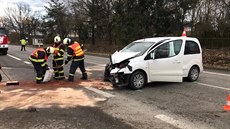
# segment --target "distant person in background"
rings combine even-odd
[[[25,39],[22,39],[20,40],[21,44],[21,50],[22,52],[24,48],[24,51],[26,51],[25,47],[27,42]]]

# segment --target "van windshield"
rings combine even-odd
[[[121,52],[138,52],[139,55],[142,55],[148,48],[154,44],[154,42],[133,42],[129,44],[120,51]]]

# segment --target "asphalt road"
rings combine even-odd
[[[74,126],[69,122],[71,126],[65,128],[124,128],[165,129],[181,128],[186,129],[225,129],[230,128],[230,112],[224,111],[223,107],[226,103],[228,95],[230,91],[230,72],[228,71],[211,70],[205,69],[204,73],[200,75],[199,80],[195,82],[171,83],[152,83],[140,90],[134,91],[124,87],[124,88],[109,90],[104,90],[104,92],[113,95],[95,108],[88,108],[85,110],[80,110],[86,114],[94,114],[90,117],[82,117],[85,119],[89,119],[90,122],[85,126],[81,124],[81,126]],[[20,51],[20,46],[10,46],[9,53],[7,56],[0,56],[0,64],[2,65],[5,72],[12,80],[34,80],[35,76],[32,65],[28,62],[28,57],[34,48],[27,48],[27,51]],[[104,65],[108,62],[108,58],[89,55],[87,55],[85,59],[87,71],[89,74],[89,78],[95,78],[102,79],[103,75]],[[64,113],[67,117],[60,117],[64,122],[67,119],[74,118],[80,115],[75,115],[72,113]],[[9,111],[1,111],[0,114],[5,113],[9,113],[6,115],[14,117],[14,114]],[[79,69],[75,77],[76,80],[81,77]],[[69,65],[65,65],[65,74],[68,74]],[[62,115],[59,109],[58,116]],[[41,114],[40,115],[39,120],[43,118]],[[7,79],[4,75],[4,80],[8,80]],[[71,112],[74,109],[70,109]]]

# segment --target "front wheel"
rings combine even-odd
[[[200,74],[199,69],[199,68],[195,66],[193,66],[190,70],[187,78],[188,80],[188,81],[192,82],[197,80],[199,76],[199,72]]]
[[[129,83],[130,88],[135,90],[140,89],[146,84],[146,79],[147,81],[145,74],[144,73],[140,71],[137,71],[133,73],[130,78],[130,85]]]

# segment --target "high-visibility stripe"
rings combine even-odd
[[[45,62],[41,65],[43,68],[46,64],[46,62]]]
[[[61,54],[59,53],[56,55],[61,56]]]
[[[60,48],[55,48],[54,46],[54,50],[58,51],[59,49]]]
[[[71,57],[73,56],[68,54],[68,55],[66,56]]]
[[[42,77],[36,77],[36,80],[42,80]]]
[[[64,53],[65,51],[62,49],[59,50]]]
[[[34,59],[30,57],[29,58],[30,60],[34,62],[44,62],[46,60],[42,59]]]
[[[83,58],[79,59],[73,59],[73,61],[79,61],[85,59]]]
[[[57,70],[53,72],[57,73],[59,71]]]
[[[83,49],[82,51],[80,44],[79,46],[79,43],[75,42],[73,43],[75,44],[72,44],[69,46],[74,52],[73,56],[80,56],[84,55]]]
[[[64,60],[64,57],[59,57],[61,58],[55,58],[53,59],[57,61],[58,60]]]
[[[59,73],[64,73],[64,71],[59,71]]]
[[[74,74],[69,73],[69,76],[74,76]]]

